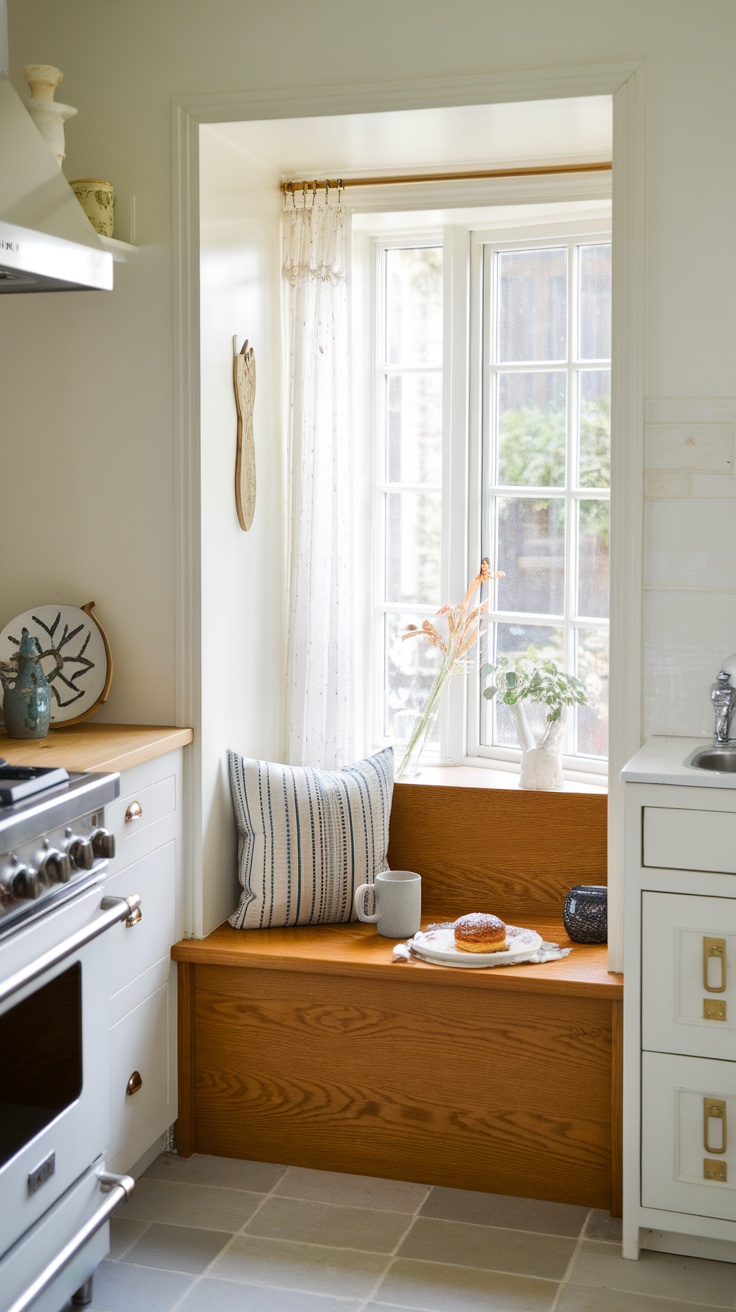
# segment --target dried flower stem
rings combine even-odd
[[[466,657],[480,635],[480,629],[489,607],[488,599],[471,610],[471,604],[482,583],[505,576],[503,571],[491,571],[489,559],[484,556],[479,572],[471,582],[462,602],[454,606],[444,604],[436,613],[447,624],[447,638],[443,636],[435,625],[426,619],[420,628],[410,624],[401,640],[422,635],[442,653],[441,663],[429,694],[405,749],[397,771],[397,778],[401,777],[417,749],[421,747],[439,706],[446,683],[453,674],[466,672]]]

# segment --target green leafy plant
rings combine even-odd
[[[491,680],[483,690],[483,696],[490,700],[498,695],[501,702],[512,707],[525,700],[546,706],[546,719],[551,724],[559,720],[564,706],[584,703],[588,701],[583,682],[575,676],[559,670],[554,661],[538,653],[532,644],[524,654],[513,656],[500,656],[496,662],[483,664],[480,671],[481,677]]]

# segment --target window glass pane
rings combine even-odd
[[[500,610],[552,614],[561,614],[563,609],[564,585],[564,525],[565,507],[562,499],[498,498],[497,567],[505,571],[505,577],[499,580],[498,605]]]
[[[426,639],[419,637],[401,640],[409,624],[421,625],[423,618],[415,613],[389,613],[385,617],[385,688],[383,734],[400,742],[408,739],[407,728],[412,715],[405,715],[405,711],[419,713],[425,704],[439,667],[439,652]],[[436,723],[431,741],[438,741],[438,729]]]
[[[610,370],[581,371],[578,376],[580,458],[579,483],[581,487],[601,488],[610,486]]]
[[[402,366],[423,365],[442,366],[442,249],[434,248],[391,249],[386,252],[386,351],[388,363]]]
[[[606,630],[580,629],[577,634],[577,675],[584,682],[588,702],[577,707],[577,733],[576,752],[590,756],[606,758],[608,751],[608,634]]]
[[[607,243],[580,247],[579,252],[579,358],[583,360],[608,360],[611,355],[611,244]]]
[[[402,375],[390,375],[387,380],[386,453],[386,480],[391,482],[440,484],[442,475],[442,382],[440,373],[415,373]]]
[[[556,371],[500,373],[498,387],[498,422],[499,436],[498,483],[510,486],[563,486],[565,477],[566,414],[566,373]]]
[[[543,625],[524,625],[499,623],[496,627],[496,655],[519,656],[526,653],[531,644],[540,655],[551,657],[558,664],[562,663],[563,630]],[[515,717],[512,708],[504,705],[497,696],[491,700],[481,698],[486,723],[482,731],[483,745],[519,746]],[[542,726],[546,712],[543,708],[528,704],[529,719],[534,729]]]
[[[499,280],[498,359],[503,362],[545,361],[564,360],[566,355],[567,291],[567,248],[522,250],[502,253],[498,256],[498,276]]]
[[[581,616],[608,617],[609,564],[609,501],[586,500],[579,503],[579,554],[578,611]]]
[[[441,493],[387,493],[386,500],[386,566],[385,595],[388,602],[410,603],[439,606],[440,571]]]

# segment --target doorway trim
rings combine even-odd
[[[644,65],[639,61],[450,78],[299,88],[181,97],[172,102],[174,314],[176,460],[177,658],[176,685],[177,721],[196,728],[187,788],[190,918],[195,934],[202,932],[201,881],[205,819],[202,814],[201,703],[200,453],[199,232],[199,125],[252,120],[347,114],[608,95],[613,99],[613,330],[612,411],[610,725],[609,748],[609,968],[622,970],[623,786],[619,777],[622,766],[641,744],[642,681],[643,420],[644,416],[646,111]]]

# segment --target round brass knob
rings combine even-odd
[[[126,1090],[126,1096],[131,1096],[138,1092],[142,1087],[143,1080],[140,1074],[137,1070],[132,1073],[127,1083]]]
[[[125,824],[130,823],[141,818],[143,813],[142,807],[138,801],[132,801],[129,805],[125,813]]]

